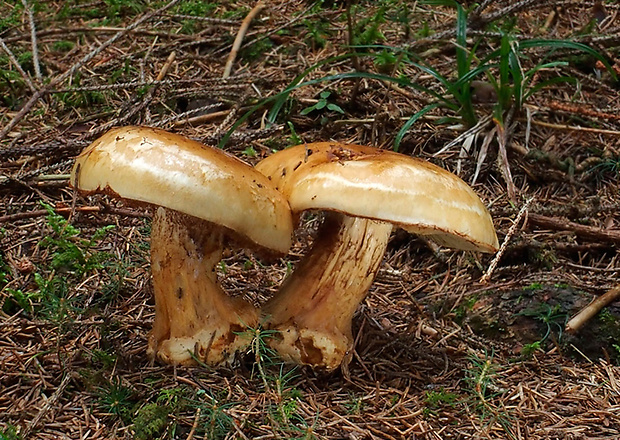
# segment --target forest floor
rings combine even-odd
[[[257,4],[245,0],[232,1],[27,0],[0,2],[0,439],[280,439],[620,439],[620,302],[611,303],[573,334],[563,331],[569,318],[620,282],[620,7],[614,1],[486,1],[457,8],[451,1],[267,1],[252,21],[228,78],[223,78],[226,62],[243,20]],[[354,317],[355,350],[347,368],[328,374],[286,364],[262,349],[240,354],[233,365],[215,369],[204,366],[174,367],[152,362],[145,352],[154,314],[149,261],[150,211],[104,197],[79,195],[70,187],[69,176],[75,155],[110,127],[133,124],[160,127],[215,146],[230,136],[222,148],[252,165],[277,150],[299,143],[329,140],[365,144],[427,159],[468,181],[490,210],[502,248],[501,256],[448,250],[401,231],[394,233],[372,289]],[[259,305],[269,298],[312,242],[315,220],[301,223],[289,257],[269,263],[243,250],[228,248],[218,274],[225,290]]]

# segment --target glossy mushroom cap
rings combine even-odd
[[[293,213],[311,209],[336,211],[350,216],[361,217],[393,223],[410,232],[428,236],[439,243],[456,249],[495,252],[499,245],[491,217],[483,203],[470,186],[453,174],[428,162],[401,154],[364,146],[333,143],[316,143],[295,146],[266,158],[257,165],[256,169],[267,175],[288,200]]]
[[[184,137],[154,128],[130,126],[110,130],[78,156],[71,175],[71,184],[81,190],[91,192],[103,192],[123,198],[165,207],[223,226],[265,248],[281,253],[286,253],[291,245],[293,225],[288,203],[266,178],[247,164],[219,150],[208,147]]]

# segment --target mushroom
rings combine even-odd
[[[338,367],[346,356],[348,362],[353,344],[351,321],[359,304],[366,296],[380,265],[394,225],[416,234],[425,235],[443,245],[464,250],[492,252],[497,249],[498,243],[491,217],[480,199],[470,187],[456,176],[428,162],[400,154],[365,146],[325,142],[301,145],[282,150],[259,162],[255,168],[265,174],[286,197],[295,215],[307,210],[327,211],[313,246],[276,293],[262,308],[264,327],[278,331],[270,344],[284,359],[330,371]]]
[[[216,266],[220,261],[226,238],[232,238],[243,244],[277,254],[285,254],[291,245],[293,226],[288,203],[267,178],[245,163],[223,152],[160,129],[131,126],[111,130],[95,141],[78,156],[71,175],[71,185],[88,193],[100,193],[156,207],[152,223],[151,246],[151,261],[155,302],[155,316],[147,351],[150,356],[171,364],[191,364],[195,358],[211,365],[230,362],[238,351],[244,349],[251,340],[251,335],[243,331],[258,325],[258,311],[253,305],[240,298],[229,297],[217,283]]]

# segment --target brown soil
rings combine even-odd
[[[255,17],[227,80],[221,77],[237,31],[253,2],[175,2],[164,11],[165,2],[115,1],[29,2],[0,4],[0,258],[0,439],[220,438],[421,439],[607,439],[620,438],[620,304],[611,304],[574,335],[563,332],[567,320],[593,299],[620,283],[620,83],[592,57],[571,49],[524,49],[523,72],[545,62],[565,62],[534,74],[532,85],[565,75],[574,81],[551,83],[526,98],[524,106],[512,112],[503,143],[491,118],[483,125],[469,152],[443,146],[465,132],[452,110],[437,108],[418,120],[402,141],[400,152],[426,158],[470,181],[481,163],[474,189],[490,208],[504,250],[487,283],[480,282],[495,256],[445,250],[402,232],[395,233],[373,288],[354,319],[356,350],[348,367],[329,375],[286,365],[247,352],[230,368],[174,367],[150,364],[145,352],[154,312],[149,265],[150,212],[102,198],[75,195],[67,180],[73,157],[108,127],[133,124],[158,126],[213,145],[259,101],[283,91],[303,70],[316,66],[303,80],[313,80],[354,71],[402,76],[444,95],[439,81],[409,64],[397,67],[380,63],[376,55],[350,57],[346,3],[335,1],[318,8],[305,1],[272,1]],[[339,140],[390,149],[404,121],[434,99],[429,93],[374,78],[321,81],[296,89],[282,108],[275,125],[265,127],[270,101],[237,127],[224,149],[251,163],[297,141]],[[509,28],[522,39],[552,38],[588,44],[618,70],[620,8],[613,2],[571,1],[491,1],[478,18],[470,11],[468,50],[477,42],[479,59],[500,46],[496,33]],[[369,44],[406,48],[453,81],[456,77],[455,9],[388,0],[350,5],[353,32]],[[270,263],[234,247],[227,251],[220,275],[225,290],[257,304],[266,301],[309,245],[317,224],[316,216],[307,217],[298,231],[296,244],[288,259]],[[474,108],[479,121],[492,114],[495,96],[477,92]],[[321,101],[323,91],[334,108],[302,112]],[[35,41],[24,3],[34,8]],[[89,245],[98,228],[115,226]],[[61,217],[50,217],[42,202],[54,208]],[[486,136],[491,136],[486,157],[481,151]],[[187,18],[198,11],[207,21]],[[80,229],[78,237],[67,225]]]

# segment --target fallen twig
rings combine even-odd
[[[569,321],[565,328],[565,332],[575,333],[587,322],[598,313],[606,306],[619,298],[620,298],[620,285],[611,289],[604,294],[596,298]]]
[[[22,3],[28,15],[29,24],[31,35],[32,57],[33,64],[37,81],[42,82],[42,76],[40,64],[39,60],[36,28],[34,20],[33,10],[28,4],[27,0],[22,0]]]
[[[158,9],[147,13],[124,29],[115,34],[115,35],[87,54],[76,63],[69,69],[62,74],[52,79],[46,87],[39,90],[24,104],[22,108],[4,128],[0,132],[0,141],[26,116],[38,101],[41,98],[63,81],[71,76],[80,68],[90,61],[96,56],[127,33],[171,7],[180,0],[171,0],[169,3]]]
[[[540,227],[555,230],[571,231],[581,238],[597,241],[611,241],[615,243],[620,243],[620,230],[616,229],[606,229],[583,225],[554,217],[548,217],[543,215],[530,213],[528,217],[528,223]]]
[[[223,74],[223,78],[228,78],[230,75],[232,69],[232,65],[234,62],[244,37],[247,32],[252,21],[256,16],[265,6],[263,2],[260,0],[248,14],[243,21],[235,39],[233,46],[227,60]]]
[[[528,208],[533,199],[531,198],[525,202],[523,206],[520,210],[516,218],[505,237],[503,242],[488,268],[485,274],[481,277],[480,282],[483,284],[487,283],[490,280],[493,273],[505,251],[510,241],[522,219],[528,212]]]
[[[22,438],[28,438],[33,429],[35,429],[42,419],[50,410],[53,407],[64,392],[71,378],[72,378],[71,373],[66,373],[57,389],[52,395],[45,403],[33,420],[28,424],[24,430],[20,433]]]
[[[54,212],[60,215],[70,215],[73,211],[83,213],[97,213],[119,215],[127,217],[144,218],[150,217],[150,213],[125,209],[121,209],[105,205],[103,207],[95,206],[84,206],[73,209],[70,207],[55,208]],[[10,223],[21,220],[45,216],[50,213],[46,210],[43,209],[25,212],[22,212],[0,216],[0,224],[5,223]]]
[[[224,117],[225,118],[229,116],[233,109],[228,109],[226,110],[218,111],[205,114],[180,120],[174,122],[174,126],[195,125],[200,124]],[[248,108],[242,107],[240,110],[244,111]]]
[[[23,78],[25,82],[32,92],[36,92],[36,88],[30,79],[29,75],[25,72],[18,61],[13,53],[7,45],[6,46],[5,40],[0,37],[0,46],[6,53],[10,61]]]
[[[532,124],[544,127],[561,130],[577,131],[584,132],[613,135],[620,136],[620,131],[592,128],[588,127],[572,126],[561,124],[549,123],[540,121],[532,120]]]

